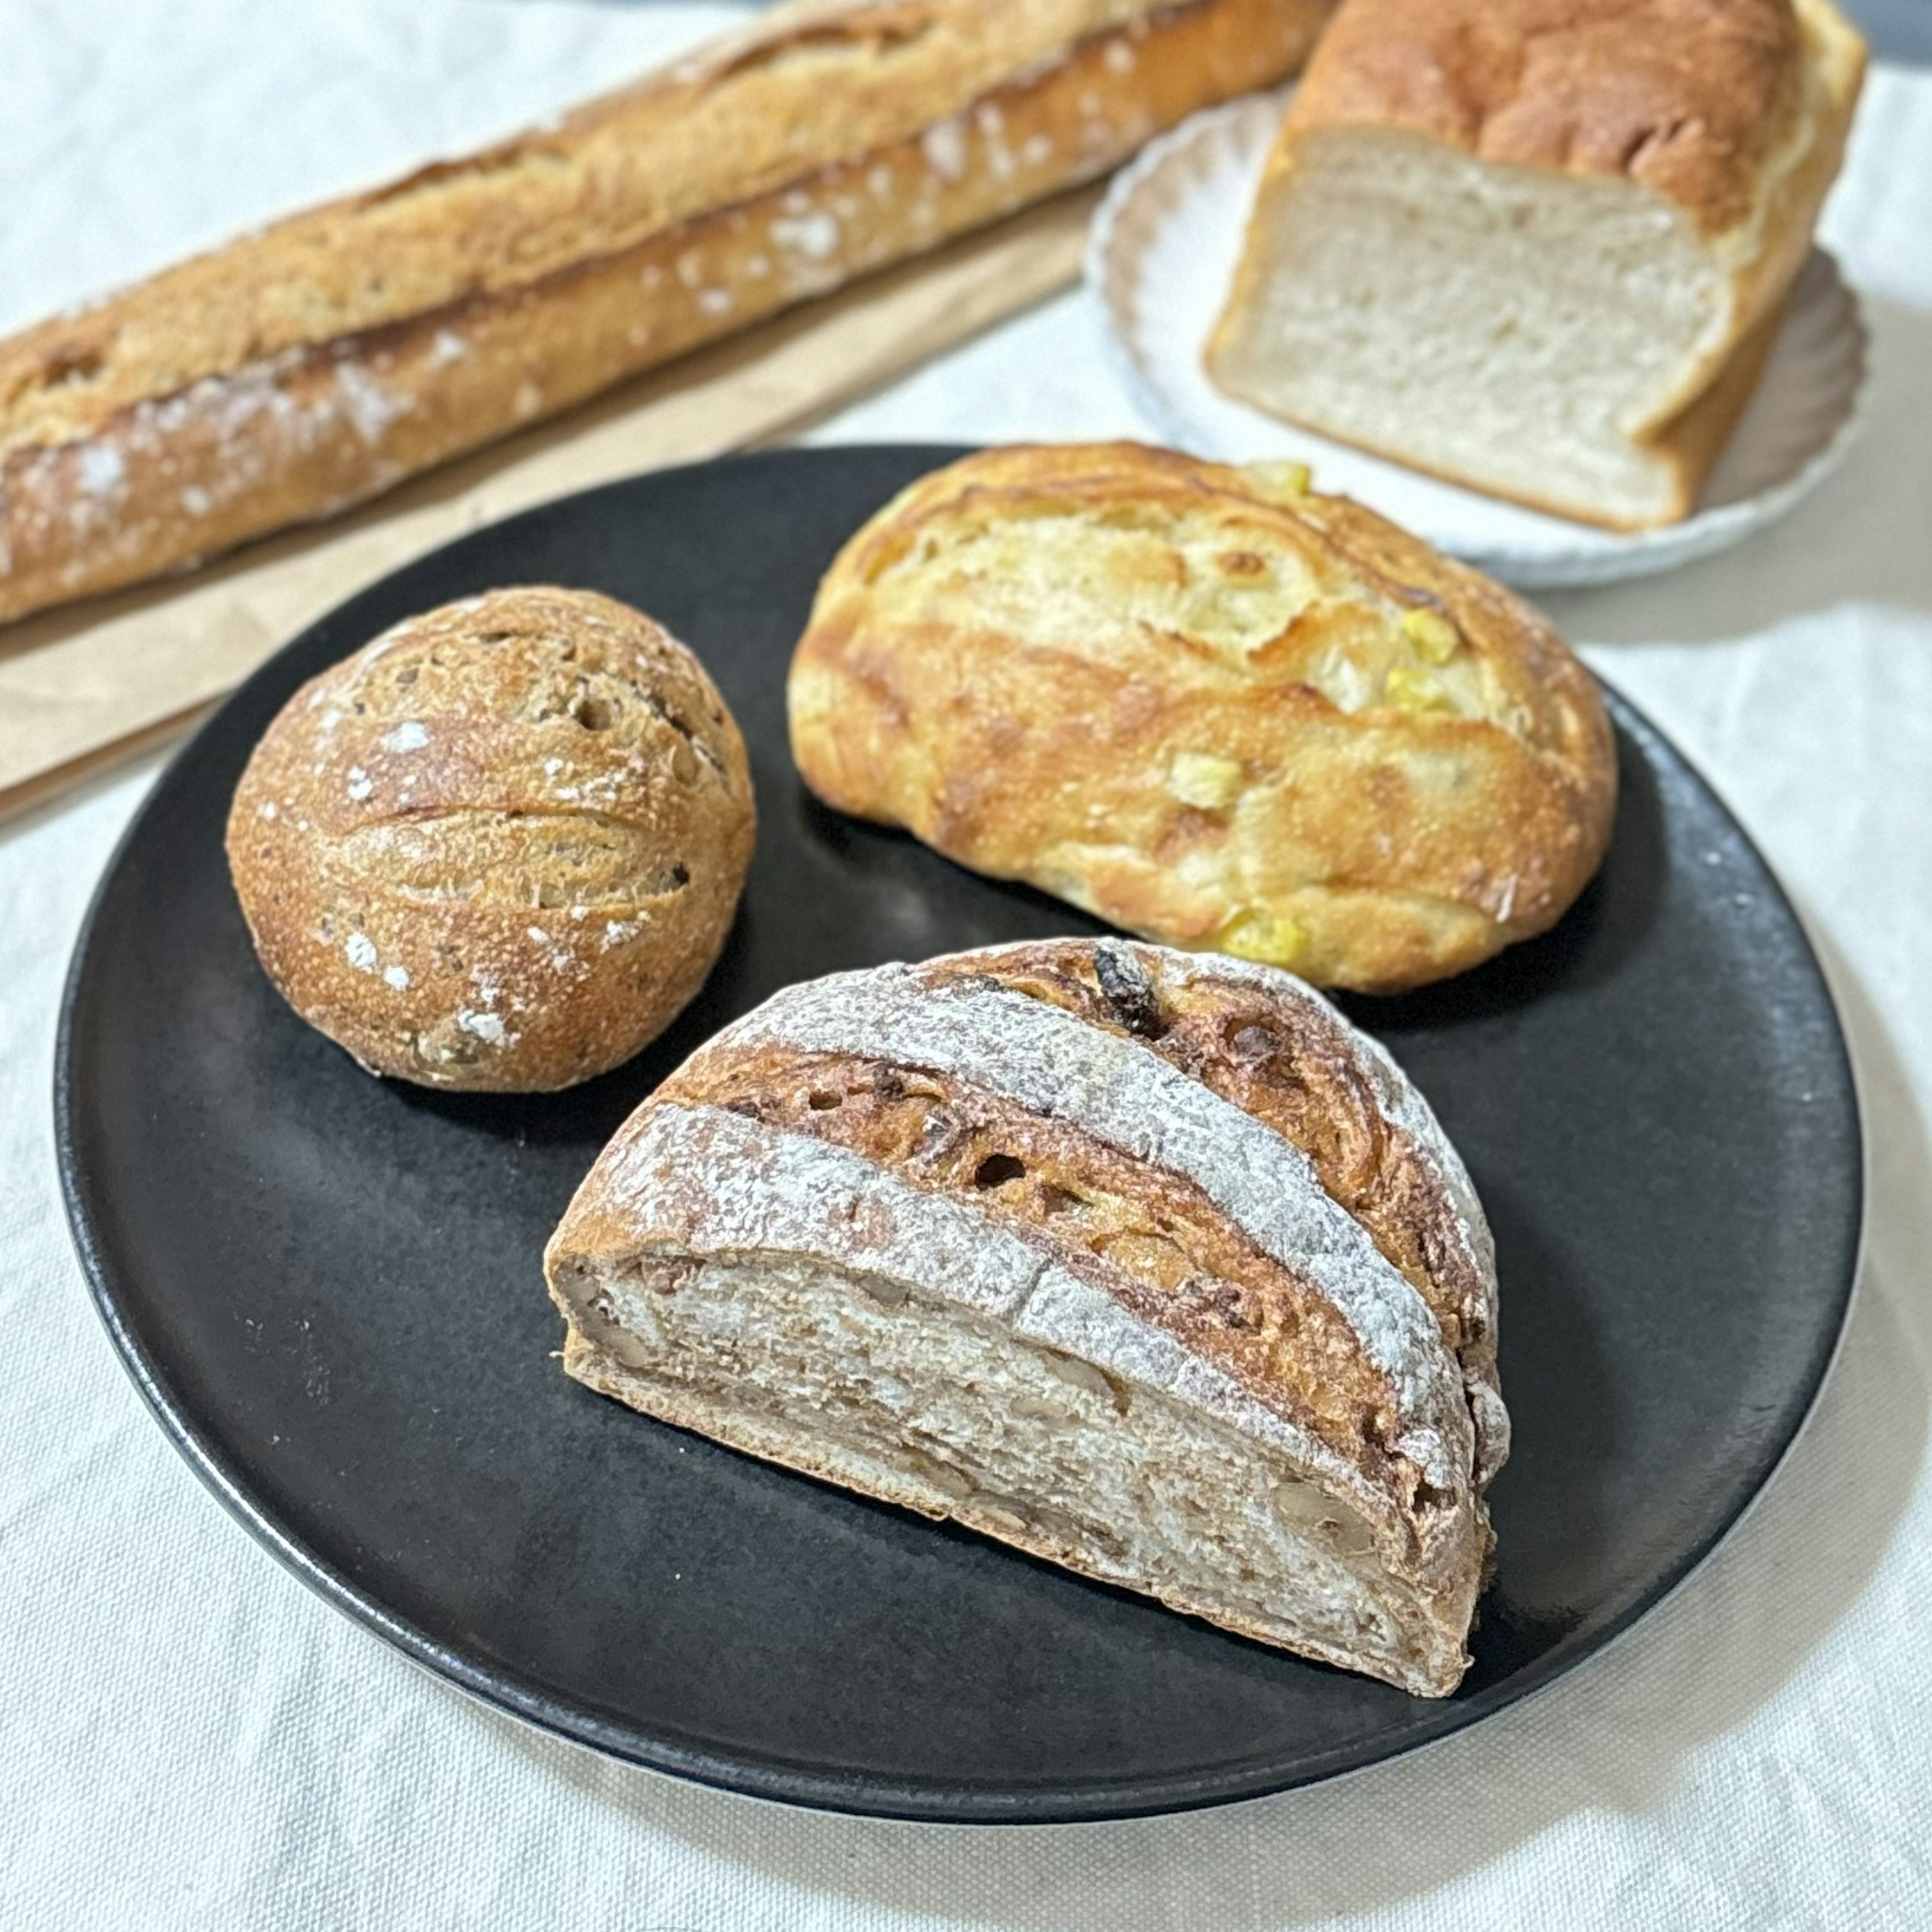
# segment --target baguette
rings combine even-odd
[[[1864,43],[1828,0],[1346,0],[1299,90],[1262,180],[1232,294],[1206,355],[1209,374],[1227,392],[1300,425],[1475,488],[1615,529],[1646,528],[1684,518],[1752,392],[1844,149],[1864,69]]]
[[[1384,1052],[1298,980],[1269,968],[1110,940],[1042,942],[857,972],[789,988],[701,1048],[622,1127],[578,1192],[547,1251],[548,1279],[567,1324],[566,1371],[636,1408],[818,1476],[975,1530],[1246,1634],[1435,1696],[1454,1690],[1491,1544],[1483,1492],[1507,1454],[1508,1422],[1496,1382],[1494,1255],[1468,1176],[1425,1103]]]
[[[1108,169],[1157,131],[1205,104],[1276,81],[1300,66],[1330,0],[872,0],[869,4],[801,0],[670,68],[517,140],[290,218],[0,344],[0,620],[185,566],[286,524],[328,514],[703,343]]]

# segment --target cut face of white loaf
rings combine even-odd
[[[635,1408],[820,1477],[971,1528],[1258,1638],[1436,1696],[1454,1688],[1490,1540],[1480,1493],[1507,1449],[1507,1420],[1495,1386],[1495,1281],[1486,1231],[1460,1161],[1394,1064],[1300,983],[1273,970],[1112,943],[1058,941],[848,975],[790,989],[712,1040],[626,1124],[579,1192],[546,1256],[553,1294],[568,1322],[568,1372]]]
[[[1652,437],[1700,389],[1726,347],[1732,317],[1732,285],[1681,208],[1629,182],[1487,161],[1404,130],[1336,127],[1298,136],[1292,165],[1272,178],[1255,211],[1236,296],[1210,347],[1210,373],[1229,392],[1304,426],[1496,494],[1616,526],[1654,525],[1685,514],[1694,484],[1675,448]]]

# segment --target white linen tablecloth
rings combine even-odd
[[[1853,1042],[1870,1142],[1870,1222],[1864,1276],[1843,1354],[1812,1424],[1761,1503],[1704,1570],[1622,1642],[1541,1696],[1436,1748],[1327,1786],[1204,1814],[1116,1826],[986,1832],[837,1819],[722,1795],[604,1761],[471,1704],[322,1604],[249,1541],[167,1447],[107,1346],[71,1256],[52,1164],[49,1102],[56,1007],[68,951],[98,874],[152,774],[152,764],[0,832],[0,1928],[1057,1928],[1116,1932],[1306,1926],[1742,1927],[1932,1924],[1932,76],[1877,72],[1826,234],[1867,302],[1876,348],[1876,408],[1846,469],[1786,523],[1726,556],[1657,580],[1550,600],[1555,618],[1708,773],[1770,856],[1818,940]],[[9,328],[268,214],[532,118],[734,15],[727,7],[605,8],[567,0],[364,0],[280,8],[214,0],[0,0],[0,328]],[[1067,297],[1022,319],[824,425],[817,440],[1146,434],[1107,370],[1084,298]]]

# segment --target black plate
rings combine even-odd
[[[56,1093],[59,1151],[76,1240],[110,1332],[170,1436],[247,1526],[322,1594],[465,1689],[578,1740],[665,1770],[778,1798],[931,1820],[1064,1820],[1156,1811],[1270,1791],[1362,1766],[1463,1726],[1550,1681],[1641,1615],[1708,1552],[1767,1478],[1810,1407],[1839,1333],[1853,1276],[1862,1154],[1848,1062],[1826,986],[1790,908],[1736,823],[1654,730],[1617,703],[1624,799],[1605,870],[1555,934],[1426,993],[1351,1008],[1395,1048],[1467,1156],[1496,1228],[1503,1288],[1502,1367],[1516,1448],[1492,1496],[1501,1557],[1461,1693],[1438,1703],[1272,1652],[984,1542],[796,1477],[636,1416],[564,1378],[539,1248],[599,1146],[636,1102],[706,1034],[785,982],[844,968],[1093,926],[1052,900],[968,875],[903,837],[840,820],[803,794],[784,748],[783,671],[819,574],[844,536],[904,481],[956,452],[896,448],[762,454],[606,487],[475,533],[356,597],[271,660],[206,726],[161,780],[106,875],[74,960],[64,1015]],[[752,745],[762,823],[744,911],[709,989],[668,1037],[628,1068],[564,1096],[456,1097],[373,1081],[286,1009],[255,965],[221,856],[225,808],[252,744],[296,685],[406,613],[518,580],[592,586],[649,608],[699,651]]]

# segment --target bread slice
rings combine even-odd
[[[1347,0],[1312,63],[1264,174],[1229,303],[1206,352],[1209,374],[1228,392],[1309,428],[1481,490],[1616,529],[1646,528],[1683,518],[1750,396],[1842,153],[1864,68],[1864,44],[1827,0]]]
[[[817,1476],[982,1532],[1255,1637],[1434,1696],[1455,1689],[1491,1541],[1482,1492],[1508,1452],[1508,1420],[1496,1385],[1493,1251],[1468,1177],[1423,1101],[1384,1054],[1303,984],[1271,968],[1118,942],[1063,940],[846,974],[788,989],[702,1048],[622,1129],[581,1186],[546,1252],[550,1290],[568,1325],[565,1367],[579,1380],[650,1414]]]

